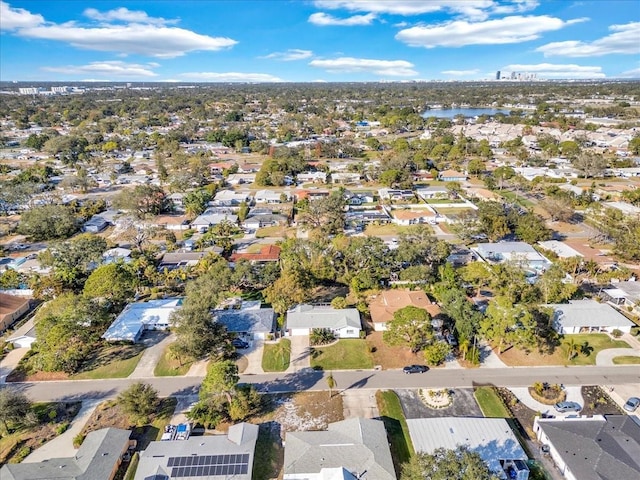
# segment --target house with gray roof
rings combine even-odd
[[[603,290],[604,295],[607,300],[612,303],[619,306],[624,306],[629,309],[634,310],[638,314],[640,314],[640,282],[636,281],[634,276],[633,281],[616,282],[613,288]]]
[[[412,442],[416,452],[430,454],[439,448],[454,449],[460,446],[465,446],[471,451],[478,453],[489,468],[500,478],[514,478],[518,480],[527,480],[529,473],[526,463],[528,459],[526,454],[506,420],[502,418],[477,418],[455,417],[444,417],[440,418],[425,418],[407,419],[407,424]]]
[[[259,429],[257,425],[246,423],[240,423],[230,427],[226,435],[214,435],[191,437],[186,440],[158,441],[153,442],[140,454],[139,461],[134,480],[163,480],[187,478],[212,480],[217,479],[251,480],[255,449]]]
[[[210,227],[215,226],[221,223],[226,222],[236,225],[238,221],[237,215],[224,213],[218,213],[212,209],[208,209],[191,222],[191,227],[202,233],[206,232]]]
[[[276,316],[273,308],[242,308],[239,309],[215,310],[214,315],[216,321],[222,324],[226,327],[227,331],[251,337],[253,339],[265,339],[268,334],[275,332],[275,320]]]
[[[630,333],[633,323],[607,303],[600,303],[592,299],[583,299],[581,300],[572,300],[565,304],[551,304],[545,305],[554,309],[553,320],[553,326],[556,331],[561,334],[604,332],[612,333],[615,329],[626,333]]]
[[[534,424],[534,431],[539,441],[549,447],[549,453],[559,470],[567,480],[607,480],[636,479],[640,478],[640,425],[636,417],[625,415],[598,415],[591,417],[564,417],[552,419],[536,417]]]
[[[355,418],[329,424],[326,431],[287,432],[285,440],[284,480],[349,480],[353,479],[370,480],[395,480],[396,477],[383,421],[363,418]]]
[[[353,308],[341,309],[335,309],[327,305],[313,305],[303,304],[295,307],[287,312],[286,321],[286,327],[288,334],[294,336],[305,335],[309,335],[313,329],[329,329],[339,338],[359,338],[359,333],[361,329],[360,315],[357,309]]]
[[[0,479],[9,480],[112,480],[115,476],[124,454],[130,446],[130,431],[116,428],[104,428],[88,434],[74,457],[54,458],[40,462],[32,463],[6,464],[0,468]]]

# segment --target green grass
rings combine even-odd
[[[508,418],[512,416],[492,387],[485,386],[476,388],[474,395],[483,413],[486,418]]]
[[[262,367],[265,372],[280,372],[284,371],[289,367],[291,351],[291,340],[282,338],[278,343],[265,343],[264,345],[262,361]]]
[[[412,226],[402,226],[393,224],[389,224],[379,225],[375,225],[371,224],[366,226],[364,233],[369,236],[383,236],[398,235],[402,233],[409,234],[419,226],[414,225]],[[425,227],[427,226],[421,225],[419,227]]]
[[[613,358],[613,363],[617,365],[636,364],[640,364],[640,357],[634,356],[621,356]]]
[[[188,362],[182,365],[175,359],[171,357],[169,347],[166,347],[154,369],[154,375],[159,377],[170,376],[182,376],[186,374],[192,363]]]
[[[562,343],[560,347],[563,357],[566,360],[569,356],[566,341],[572,339],[580,346],[587,342],[590,348],[590,354],[586,355],[580,352],[566,363],[569,365],[595,365],[596,356],[599,351],[612,348],[630,348],[630,345],[621,340],[613,340],[608,334],[591,333],[589,334],[577,334],[565,335]]]
[[[134,452],[132,456],[124,477],[124,480],[134,480],[134,479],[137,469],[139,461],[139,454],[138,452]]]
[[[376,398],[380,415],[386,429],[393,461],[398,478],[400,478],[401,469],[401,465],[408,462],[414,451],[405,417],[398,397],[394,391],[385,390],[376,392]]]
[[[515,202],[524,207],[531,207],[535,205],[535,204],[527,199],[522,197],[520,194],[516,196],[515,192],[507,191],[499,191],[498,189],[497,193],[506,199],[511,202]]]
[[[74,379],[96,379],[119,378],[126,378],[133,372],[139,361],[143,353],[141,352],[134,356],[123,360],[115,360],[107,364],[91,370],[82,372],[72,377]]]
[[[280,464],[283,456],[283,449],[279,434],[274,432],[270,427],[271,421],[260,425],[255,449],[252,479],[260,480],[266,480],[279,477]]]
[[[336,344],[326,347],[313,347],[311,351],[311,367],[323,370],[369,369],[373,368],[373,358],[371,353],[365,340],[361,339],[341,339]]]

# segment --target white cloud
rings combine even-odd
[[[471,70],[450,70],[442,71],[441,73],[446,75],[457,76],[465,76],[474,75],[478,73],[479,73],[479,69],[473,69]]]
[[[95,27],[81,27],[65,24],[59,25],[46,25],[21,29],[17,33],[25,37],[61,41],[83,49],[145,55],[161,58],[172,58],[180,56],[192,51],[201,50],[215,51],[233,46],[238,41],[223,37],[211,37],[180,28],[138,24],[126,25],[114,25]]]
[[[101,62],[97,61],[84,65],[71,65],[55,67],[48,66],[41,69],[48,72],[64,73],[70,75],[90,74],[95,75],[103,75],[111,77],[154,77],[158,75],[150,69],[159,64],[140,64],[128,63],[120,61],[105,61]]]
[[[545,78],[563,79],[566,78],[584,78],[588,79],[597,78],[605,78],[606,75],[602,72],[601,66],[584,66],[573,64],[558,64],[542,63],[540,64],[514,64],[505,66],[499,70],[504,72],[509,71],[535,73],[539,76]]]
[[[313,3],[320,8],[333,9],[342,9],[354,12],[366,12],[378,14],[387,14],[409,16],[445,11],[463,16],[471,19],[480,20],[487,18],[489,14],[495,13],[499,14],[518,13],[534,9],[538,4],[538,0],[508,0],[501,2],[494,0],[396,0],[317,0]]]
[[[44,23],[44,19],[41,15],[32,13],[22,8],[14,8],[4,1],[0,1],[0,31],[4,31],[15,30],[21,28],[37,26]]]
[[[223,82],[245,82],[254,83],[277,82],[284,82],[281,78],[269,74],[259,73],[223,72],[225,73],[213,72],[192,72],[188,73],[183,73],[179,75],[185,80],[200,81]]]
[[[619,75],[619,77],[624,78],[640,78],[640,67],[634,69],[623,72]]]
[[[159,18],[149,17],[147,13],[143,11],[133,11],[123,7],[103,12],[101,12],[93,8],[87,8],[83,13],[83,15],[90,19],[105,22],[109,22],[120,21],[130,23],[152,24],[157,25],[164,25],[170,23],[175,23],[179,20],[167,20],[163,18]]]
[[[370,13],[365,15],[356,15],[345,18],[337,18],[323,12],[319,12],[309,15],[308,21],[313,24],[320,26],[364,26],[372,24],[376,17],[375,14]]]
[[[613,32],[609,35],[596,40],[592,42],[572,41],[553,42],[542,46],[535,50],[543,53],[545,57],[555,56],[576,57],[586,57],[599,56],[613,54],[640,54],[640,22],[632,22],[627,24],[610,26],[609,30]]]
[[[347,57],[341,57],[341,58],[321,60],[321,59],[312,60],[308,65],[319,68],[322,68],[331,73],[357,73],[362,72],[367,73],[371,73],[384,76],[414,76],[418,73],[413,69],[414,65],[408,61],[402,60],[387,60],[367,59]]]
[[[284,52],[275,52],[260,58],[269,59],[273,59],[283,61],[290,61],[301,60],[309,58],[313,56],[313,52],[309,50],[295,49],[289,49]]]
[[[459,47],[467,45],[481,45],[518,43],[538,39],[543,32],[558,30],[570,24],[587,20],[579,19],[564,21],[558,18],[542,15],[544,16],[512,16],[480,22],[469,22],[465,20],[460,20],[434,25],[417,26],[399,31],[396,35],[396,39],[411,46],[430,48],[439,46],[450,47]]]

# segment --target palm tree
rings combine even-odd
[[[568,355],[567,359],[570,360],[577,355],[580,348],[580,347],[576,342],[574,338],[570,337],[565,343],[565,345],[567,348]]]
[[[330,394],[330,398],[332,398],[332,391],[336,386],[336,382],[331,372],[329,374],[326,379],[327,384],[329,388]]]
[[[463,356],[463,360],[466,360],[466,356],[471,346],[471,341],[467,338],[461,338],[459,344],[458,348],[460,352],[461,352]]]

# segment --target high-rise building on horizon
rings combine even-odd
[[[501,78],[501,71],[497,71],[496,74],[496,80],[500,80]]]

